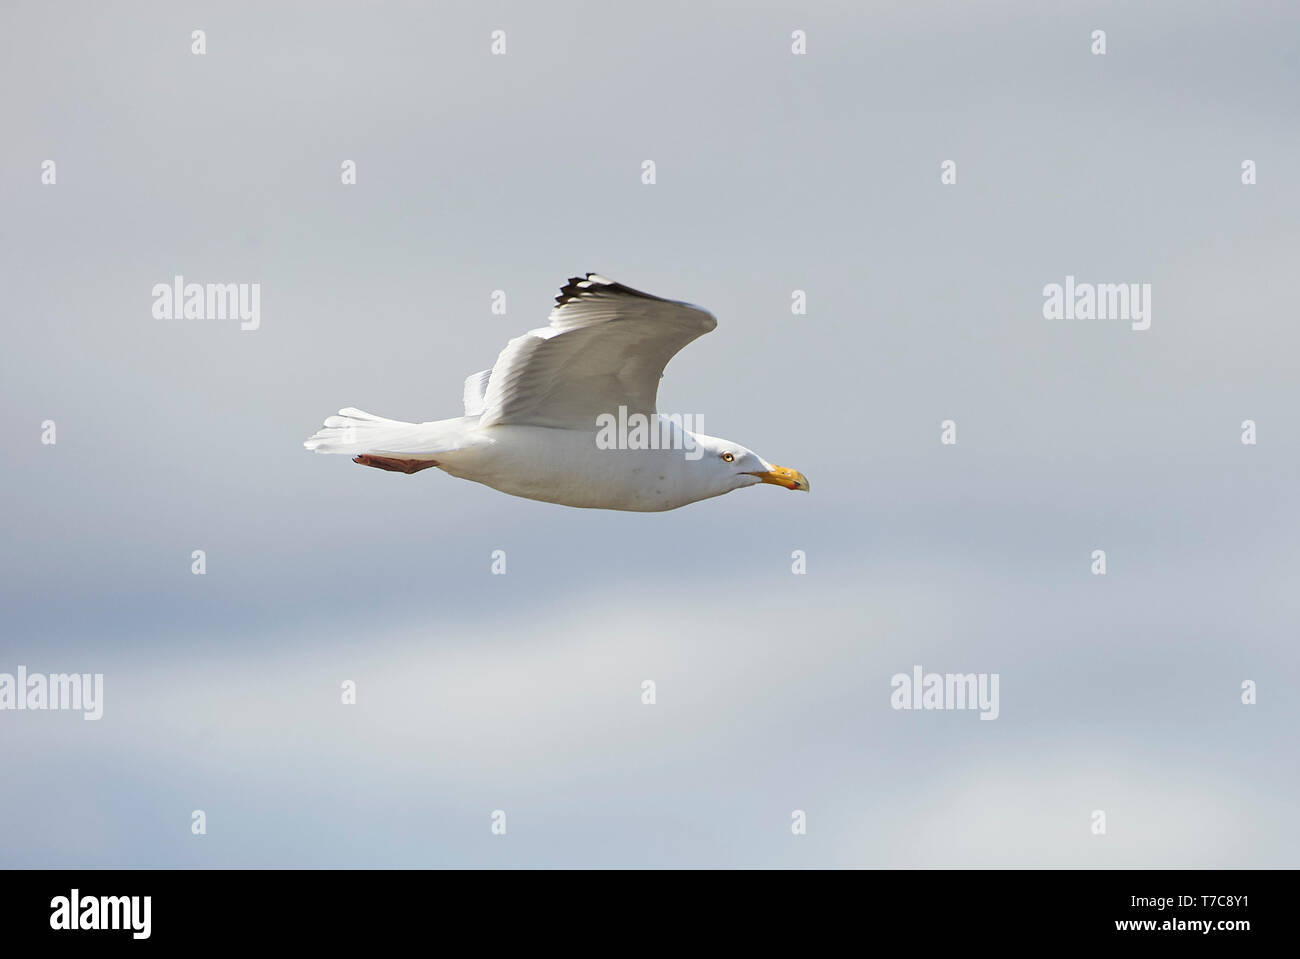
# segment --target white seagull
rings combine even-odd
[[[690,431],[680,418],[657,413],[656,392],[666,364],[681,348],[716,327],[715,317],[700,308],[637,291],[590,272],[583,278],[571,278],[558,295],[548,324],[509,341],[492,368],[470,376],[463,387],[464,416],[416,424],[383,418],[352,408],[342,409],[303,445],[314,452],[354,454],[354,463],[408,474],[432,467],[516,496],[574,507],[661,512],[762,482],[807,492],[810,484],[801,472],[773,465],[739,443]],[[650,429],[617,436],[612,424],[636,424],[638,413]]]

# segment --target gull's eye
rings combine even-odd
[[[734,462],[735,458],[734,454],[728,451],[721,454],[721,458],[722,458],[724,462],[730,463]]]

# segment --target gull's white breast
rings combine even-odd
[[[438,461],[441,468],[450,475],[484,484],[511,495],[576,507],[642,511],[665,511],[727,491],[709,488],[707,474],[693,466],[685,449],[636,450],[599,448],[596,432],[520,425],[499,425],[473,429],[473,441]]]

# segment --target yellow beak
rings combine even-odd
[[[810,491],[810,485],[808,479],[800,472],[793,469],[778,466],[774,466],[768,471],[756,471],[749,474],[757,476],[763,483],[778,485],[791,490]]]

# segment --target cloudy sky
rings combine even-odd
[[[1287,4],[1123,3],[779,3],[533,4],[7,3],[0,15],[0,238],[5,266],[0,671],[103,673],[105,715],[0,710],[0,866],[594,866],[1297,865],[1300,412],[1293,271],[1300,252],[1300,91],[1293,79],[1299,11]],[[541,324],[563,279],[586,270],[712,310],[720,324],[669,365],[659,403],[810,477],[809,496],[761,486],[659,515],[584,511],[517,499],[434,472],[389,475],[304,451],[300,442],[343,405],[416,421],[459,415],[462,378],[489,365],[509,337]],[[914,670],[999,675],[999,714],[891,709],[891,677]],[[260,328],[220,319],[156,320],[151,290],[179,275],[193,282],[260,283]],[[1152,285],[1150,330],[1120,319],[1046,320],[1043,287],[1066,280]]]

